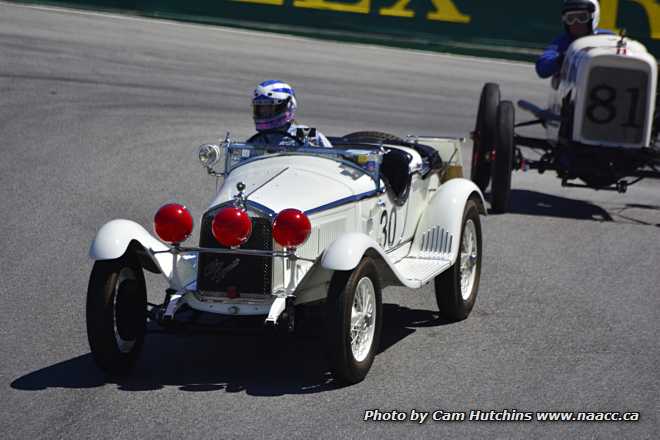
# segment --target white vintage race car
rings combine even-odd
[[[500,100],[500,90],[498,85],[491,83],[485,85],[482,92],[474,138],[471,178],[484,192],[492,177],[492,204],[495,211],[504,212],[508,209],[512,170],[537,169],[540,173],[555,169],[564,186],[612,189],[625,193],[629,185],[645,178],[660,178],[660,146],[657,139],[660,128],[658,101],[658,63],[642,44],[624,36],[598,35],[578,39],[568,49],[559,75],[553,78],[548,109],[542,109],[527,101],[518,101],[519,107],[535,115],[536,120],[515,124],[513,103]],[[514,128],[542,124],[546,130],[546,140],[515,135]],[[524,159],[520,146],[528,147],[543,152],[539,160]],[[583,181],[584,185],[569,182],[578,178]]]
[[[441,316],[453,321],[467,318],[475,302],[480,278],[482,240],[479,214],[487,214],[483,197],[476,184],[462,177],[461,139],[409,137],[405,140],[384,133],[362,132],[331,139],[335,148],[313,148],[304,135],[293,137],[294,147],[230,141],[229,135],[221,145],[206,144],[200,147],[200,159],[211,175],[225,178],[202,218],[199,247],[189,247],[182,244],[192,232],[192,217],[184,206],[171,203],[160,208],[154,218],[155,237],[135,221],[113,220],[100,228],[89,252],[95,263],[90,279],[87,300],[87,330],[92,353],[99,367],[111,373],[127,373],[141,350],[148,318],[163,324],[171,323],[183,309],[238,317],[261,315],[267,325],[293,332],[296,313],[315,304],[322,310],[331,367],[337,379],[351,384],[364,379],[377,352],[382,323],[382,289],[392,284],[417,289],[433,281]],[[164,275],[169,284],[163,304],[148,311],[143,270]]]

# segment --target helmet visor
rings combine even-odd
[[[562,19],[565,24],[569,25],[580,24],[584,24],[588,23],[592,18],[592,14],[588,11],[568,11],[563,14]]]
[[[257,101],[253,102],[253,118],[256,120],[270,120],[274,118],[278,117],[286,113],[288,107],[289,99],[280,103],[274,103],[271,101],[267,101],[261,102]]]

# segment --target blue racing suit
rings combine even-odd
[[[544,78],[548,78],[560,72],[565,52],[568,48],[576,39],[567,33],[565,33],[554,39],[550,45],[545,50],[536,63],[536,71],[539,77]],[[596,28],[595,35],[608,34],[614,34],[610,31]]]
[[[288,126],[280,129],[269,130],[258,133],[247,141],[251,143],[262,144],[268,144],[294,147],[299,145],[294,138],[296,137],[298,129],[308,129],[309,127],[293,123]],[[326,136],[317,130],[315,136],[309,138],[310,145],[314,147],[332,148],[333,146]]]

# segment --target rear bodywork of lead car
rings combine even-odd
[[[409,146],[385,145],[403,158],[389,167],[389,178],[373,175],[345,160],[294,151],[249,159],[225,169],[223,181],[209,207],[202,216],[198,249],[163,244],[138,224],[125,220],[115,220],[103,226],[92,244],[90,255],[95,260],[117,259],[129,251],[136,254],[144,268],[164,275],[170,284],[170,294],[163,308],[164,317],[171,319],[183,304],[200,311],[228,315],[263,315],[275,323],[288,304],[301,305],[325,300],[333,272],[353,270],[366,254],[377,260],[382,286],[399,285],[415,288],[423,286],[456,262],[464,208],[469,198],[476,201],[482,214],[486,212],[482,193],[471,181],[462,178],[461,140],[445,138],[409,138]],[[211,234],[211,223],[216,212],[224,207],[235,205],[238,184],[244,186],[243,194],[249,194],[243,202],[253,227],[249,240],[237,249],[223,248]],[[277,213],[288,208],[298,209],[308,216],[312,227],[308,240],[293,252],[278,245],[272,238],[272,222]],[[229,143],[222,148],[240,155],[249,145]],[[436,160],[436,169],[429,161],[429,152]],[[422,155],[414,146],[424,144]],[[352,146],[343,146],[343,151],[350,151]]]

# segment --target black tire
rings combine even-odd
[[[449,321],[455,322],[467,318],[475,304],[479,286],[482,255],[482,238],[478,205],[473,199],[469,199],[464,210],[459,245],[459,251],[456,263],[449,269],[439,275],[435,279],[435,294],[441,317]],[[464,299],[461,287],[461,263],[464,252],[463,240],[466,228],[470,220],[475,228],[477,257],[475,263],[476,267],[473,284],[468,295]]]
[[[502,101],[498,107],[496,139],[495,146],[495,159],[493,165],[493,169],[491,199],[493,211],[497,213],[503,213],[507,212],[509,208],[511,187],[511,178],[513,166],[515,110],[513,103],[509,101]]]
[[[501,95],[499,85],[492,83],[486,83],[482,89],[476,123],[471,167],[471,179],[484,193],[488,186],[491,178],[491,163],[489,157],[494,148],[496,129],[497,111],[500,101]]]
[[[332,280],[326,304],[326,340],[331,370],[339,383],[353,384],[362,381],[370,369],[379,346],[380,337],[382,326],[382,305],[381,290],[376,266],[371,258],[365,257],[353,271],[347,272],[336,272]],[[368,279],[373,287],[375,298],[373,322],[374,326],[373,336],[370,347],[362,359],[356,358],[351,345],[351,317],[357,286],[364,278]]]
[[[146,330],[147,308],[147,299],[144,277],[141,267],[125,258],[115,260],[97,261],[94,265],[89,281],[86,310],[87,331],[91,352],[95,361],[100,368],[109,374],[118,375],[127,374],[134,365],[142,349]]]
[[[652,130],[651,147],[660,148],[660,78],[658,81],[656,99],[655,108],[655,112],[652,125]],[[660,69],[660,63],[659,65],[659,71]]]
[[[396,144],[405,143],[405,140],[398,136],[391,134],[382,132],[372,131],[361,131],[348,134],[342,137],[346,142],[365,143],[382,143],[392,142]]]

